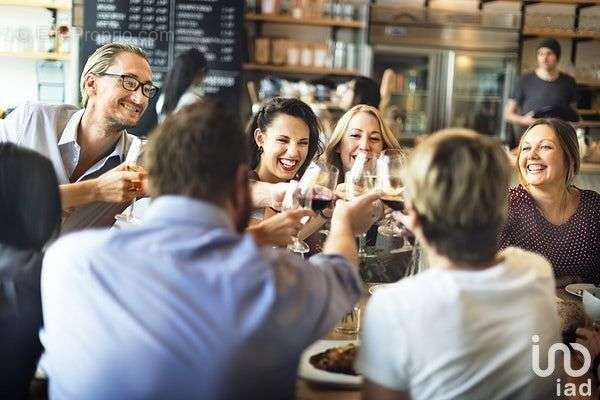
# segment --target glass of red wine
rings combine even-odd
[[[338,179],[339,171],[336,167],[322,161],[313,161],[307,168],[292,194],[293,198],[291,202],[296,204],[295,208],[304,208],[311,209],[318,213],[324,209],[333,207],[333,203],[335,199],[334,193],[334,189]],[[310,250],[309,246],[297,236],[292,238],[292,243],[287,247],[290,251],[303,254]],[[309,222],[306,216],[306,220],[300,221],[303,223]]]
[[[337,167],[320,160],[311,162],[303,176],[312,181],[307,184],[311,193],[312,203],[312,209],[317,213],[329,208],[333,208],[335,198],[334,191],[338,181],[339,171]],[[300,188],[304,187],[302,178],[300,182]]]
[[[382,152],[377,162],[376,170],[377,176],[377,188],[381,193],[381,201],[387,206],[395,211],[404,211],[404,200],[403,196],[404,188],[401,177],[401,173],[406,161],[406,153],[398,149],[389,149]],[[398,237],[402,236],[403,231],[392,217],[388,217],[383,224],[379,226],[378,233],[385,236],[393,236]]]

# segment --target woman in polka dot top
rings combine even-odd
[[[590,283],[600,284],[600,194],[589,190],[581,190],[571,184],[580,168],[579,149],[575,131],[571,125],[556,119],[540,119],[530,126],[521,138],[516,166],[520,184],[509,191],[507,221],[500,235],[500,248],[511,246],[519,247],[542,254],[551,262],[556,277],[577,276]]]

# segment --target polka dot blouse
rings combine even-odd
[[[501,248],[512,246],[518,247],[541,254],[547,258],[552,264],[556,277],[569,276],[579,276],[586,282],[600,284],[600,194],[589,190],[580,190],[580,202],[573,216],[561,225],[555,225],[549,222],[541,213],[536,206],[533,198],[520,184],[518,186],[510,189],[508,197],[508,214],[506,223],[501,232],[499,242]]]

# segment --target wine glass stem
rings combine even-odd
[[[366,255],[365,247],[366,245],[366,234],[361,234],[359,237],[359,246],[358,255],[361,257],[365,255]]]

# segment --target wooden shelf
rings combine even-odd
[[[11,58],[39,59],[42,60],[71,60],[71,54],[59,53],[54,53],[32,52],[0,52],[0,57]]]
[[[280,24],[291,24],[313,26],[340,27],[360,29],[365,27],[362,22],[350,20],[345,20],[326,18],[314,18],[306,19],[304,18],[300,19],[285,15],[265,14],[245,13],[245,20],[247,21],[264,22]]]
[[[586,81],[578,80],[577,83],[577,85],[582,86],[586,86],[600,88],[600,81]]]
[[[600,121],[589,121],[583,120],[583,121],[577,124],[577,126],[583,127],[594,128],[600,128]]]
[[[577,111],[579,115],[599,115],[600,113],[600,108],[599,110],[589,109],[578,109]]]
[[[573,30],[555,29],[523,28],[523,35],[528,36],[546,37],[555,38],[587,39],[593,39],[600,40],[600,33],[582,32],[577,32]]]
[[[343,76],[354,76],[359,75],[357,71],[348,70],[323,67],[288,66],[281,66],[257,64],[243,64],[243,69],[250,71],[261,71],[285,73],[300,74],[310,74],[327,75],[327,74]]]
[[[10,6],[29,7],[46,8],[60,10],[72,10],[72,2],[68,1],[61,0],[57,1],[49,0],[0,0],[0,6]]]
[[[588,5],[586,4],[600,5],[600,0],[534,0],[536,1],[529,0],[525,0],[526,3],[534,4],[541,3],[555,4],[572,5]],[[501,0],[503,1],[522,2],[522,0]]]
[[[545,3],[557,4],[572,5],[583,5],[587,4],[600,5],[600,0],[534,0],[536,1],[528,0],[479,0],[485,3],[490,3],[494,1],[499,1],[516,2],[521,3],[522,1],[530,4]],[[430,2],[434,0],[432,0],[425,0]]]
[[[589,4],[600,5],[600,0],[543,0],[538,3],[550,3],[555,4],[574,5],[578,5]],[[519,0],[515,0],[519,2],[521,1]],[[514,0],[508,0],[511,1],[516,1]]]

